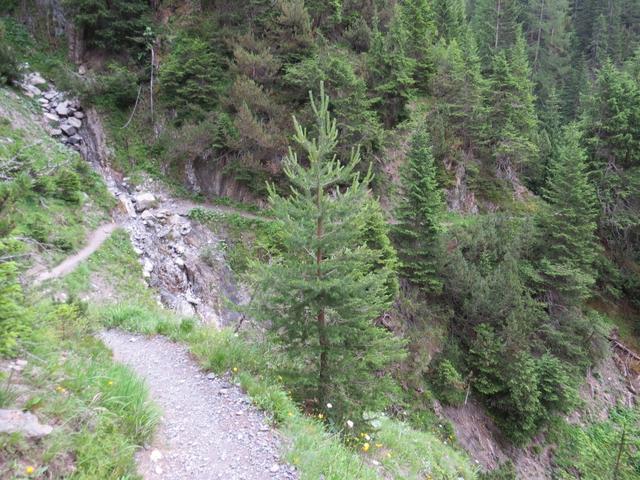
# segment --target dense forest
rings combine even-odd
[[[430,428],[435,404],[456,407],[473,400],[483,405],[506,439],[517,447],[548,441],[579,442],[556,424],[584,404],[579,392],[588,371],[609,356],[612,337],[633,348],[640,336],[640,0],[274,0],[62,0],[63,14],[74,22],[73,38],[89,71],[83,79],[53,68],[57,83],[78,92],[83,101],[95,105],[115,127],[117,167],[126,173],[141,170],[166,177],[203,197],[215,196],[205,174],[215,170],[231,186],[221,194],[262,208],[275,222],[259,244],[241,252],[249,256],[234,270],[256,292],[245,313],[262,322],[293,362],[284,379],[297,401],[335,426],[373,411],[405,416],[417,428]],[[13,79],[21,46],[19,22],[28,14],[29,2],[4,1],[0,6],[14,17],[0,25],[0,82]],[[66,42],[33,22],[34,35],[56,51]],[[623,479],[640,475],[636,443],[631,450]],[[638,414],[623,409],[612,423],[633,417]],[[584,478],[599,478],[594,465],[583,470]],[[573,478],[570,467],[561,464],[562,478]],[[508,465],[493,478],[510,478]]]

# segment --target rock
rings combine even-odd
[[[157,449],[154,449],[150,455],[150,459],[154,462],[158,462],[163,456],[161,452]]]
[[[47,91],[49,92],[44,93],[44,98],[48,100],[52,100],[56,97],[57,93],[58,92],[51,91]]]
[[[39,98],[38,101],[43,107],[47,106],[49,104],[49,100],[48,100],[45,98]]]
[[[64,292],[58,292],[54,294],[53,297],[54,302],[59,303],[63,303],[67,302],[68,298],[68,295]]]
[[[77,129],[71,125],[67,123],[65,123],[60,126],[60,128],[64,134],[70,137],[76,134],[77,133]]]
[[[37,87],[33,85],[26,85],[25,90],[28,92],[26,93],[30,93],[34,96],[40,96],[42,95],[42,91]]]
[[[273,473],[275,473],[279,471],[279,465],[275,464],[270,468],[270,472]]]
[[[183,299],[178,299],[176,302],[175,309],[178,314],[187,317],[191,317],[195,316],[196,312],[192,304]]]
[[[40,423],[35,415],[29,412],[23,412],[19,410],[12,410],[0,409],[0,433],[8,433],[6,434],[19,433],[28,438],[40,438],[48,435],[53,431],[53,427],[49,425],[45,425]]]
[[[142,212],[140,216],[143,220],[148,220],[153,218],[154,216],[151,210],[146,210]]]
[[[69,117],[67,121],[67,123],[77,129],[80,129],[82,125],[82,121],[74,117]]]
[[[77,111],[73,113],[74,117],[80,120],[84,118],[85,116],[85,114],[81,111]]]
[[[57,137],[61,136],[63,132],[62,131],[61,129],[53,128],[55,129],[50,129],[49,132],[51,136]]]
[[[85,65],[80,65],[78,69],[78,74],[81,75],[85,75],[87,73],[87,69]]]
[[[65,117],[69,115],[70,111],[67,101],[63,101],[65,102],[62,102],[56,106],[56,112],[59,116],[63,116]]]
[[[33,73],[28,76],[27,81],[32,85],[43,85],[47,84],[47,81],[38,73]]]
[[[184,267],[185,263],[184,260],[178,257],[179,258],[175,258],[174,261],[175,264],[180,267]],[[189,303],[194,303],[189,300],[189,298],[187,298],[187,301],[191,302]]]
[[[180,234],[182,235],[186,235],[191,232],[191,226],[188,222],[180,227]]]
[[[50,122],[54,122],[56,123],[60,122],[60,117],[57,115],[53,113],[45,112],[44,115],[46,119]]]
[[[150,259],[145,257],[143,265],[143,276],[148,279],[151,275],[151,273],[154,269],[154,265]]]
[[[82,137],[81,137],[77,134],[70,136],[69,139],[69,143],[73,145],[77,145],[81,143],[82,141]]]
[[[216,377],[217,376],[213,373],[208,373],[210,374],[207,374],[206,378],[210,380],[214,380]]]
[[[152,193],[144,192],[139,194],[134,197],[135,204],[135,208],[137,212],[141,212],[150,208],[157,206],[157,201],[155,197]]]
[[[131,218],[136,218],[136,213],[130,200],[125,196],[121,195],[122,196],[118,196],[119,203],[118,206],[119,210],[123,211],[125,213]]]

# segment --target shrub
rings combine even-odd
[[[22,289],[18,281],[18,272],[16,264],[13,262],[0,263],[0,356],[4,356],[12,354],[15,350],[17,338],[28,329],[24,323],[25,317],[25,312],[22,306]],[[0,248],[1,252],[5,248]],[[1,243],[0,247],[4,247]]]
[[[56,176],[55,181],[57,189],[56,196],[61,199],[70,202],[79,202],[79,193],[81,190],[81,181],[79,176],[75,171],[68,169],[62,169]]]
[[[448,405],[459,405],[463,403],[465,398],[465,383],[461,375],[455,367],[450,361],[445,359],[438,363],[434,369],[432,381],[436,395],[442,402]]]
[[[107,67],[106,72],[99,76],[96,93],[101,96],[104,103],[111,106],[122,109],[129,107],[136,101],[138,89],[138,76],[128,67],[111,61]]]
[[[18,77],[18,64],[17,57],[15,52],[7,40],[3,24],[0,22],[0,84],[7,84]]]

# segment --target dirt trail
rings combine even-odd
[[[268,426],[262,413],[252,406],[248,398],[234,385],[221,378],[205,374],[190,357],[185,347],[161,337],[144,337],[113,330],[101,333],[101,339],[112,349],[115,360],[128,365],[147,382],[153,401],[163,409],[163,416],[155,437],[154,444],[138,453],[138,469],[144,480],[212,480],[216,479],[235,480],[288,480],[298,478],[295,469],[281,462],[279,455],[281,444],[276,432]]]
[[[118,226],[116,223],[110,223],[101,226],[90,234],[86,245],[81,250],[65,259],[62,263],[50,270],[41,273],[34,279],[34,284],[38,285],[48,280],[61,277],[66,275],[75,269],[79,264],[85,260],[100,247],[103,243]]]

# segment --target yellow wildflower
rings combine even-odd
[[[363,452],[367,452],[369,450],[370,446],[371,445],[367,442],[363,444],[362,448]]]
[[[115,383],[111,380],[109,382],[108,380],[108,385],[111,386]]]
[[[323,419],[324,417],[322,413],[319,413],[318,416],[319,419]]]
[[[375,444],[376,448],[381,448],[383,446],[382,443],[377,443]]]
[[[292,412],[288,412],[288,416],[290,417],[293,416]]]
[[[232,369],[234,373],[237,373],[238,372],[238,368],[237,367],[233,367],[233,369]]]
[[[34,467],[29,465],[25,469],[25,473],[28,475],[30,475],[34,473],[35,469]]]

